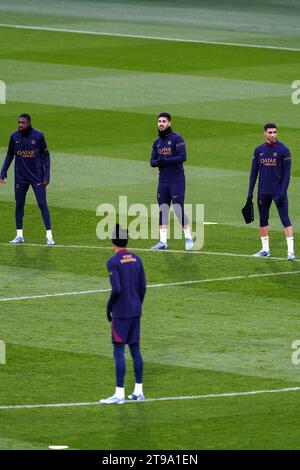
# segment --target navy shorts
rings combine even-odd
[[[112,318],[112,343],[116,343],[131,344],[136,343],[140,341],[140,317],[133,317],[129,318]]]
[[[188,220],[184,212],[185,186],[185,180],[186,179],[182,178],[171,183],[159,181],[157,195],[157,200],[160,207],[163,206],[165,210],[160,210],[159,217],[159,225],[168,225],[169,214],[168,207],[170,207],[171,202],[173,203],[174,211],[178,218],[181,225],[188,225]]]
[[[260,218],[260,227],[264,227],[269,225],[269,212],[272,201],[276,202],[278,195],[264,194],[258,194],[258,207]],[[286,227],[291,226],[292,224],[289,218],[288,211],[288,199],[285,195],[285,200],[283,206],[277,209],[279,215],[283,226]]]

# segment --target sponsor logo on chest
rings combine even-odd
[[[34,158],[35,156],[35,150],[18,150],[16,153],[17,156],[25,158]]]
[[[158,147],[158,149],[157,150],[160,155],[171,155],[172,153],[172,147],[170,146],[165,146],[163,147]]]
[[[262,158],[260,158],[260,161],[261,165],[266,166],[277,166],[277,153],[273,154],[273,156],[275,158],[270,157]]]

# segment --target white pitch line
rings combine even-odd
[[[197,280],[181,281],[169,283],[151,284],[146,286],[148,288],[156,288],[177,286],[184,285],[198,284],[214,282],[220,282],[236,280],[252,279],[264,277],[271,277],[276,276],[296,274],[300,274],[300,270],[298,271],[291,271],[271,273],[257,274],[253,274],[241,276],[230,276],[218,278],[214,278]],[[59,297],[77,295],[98,294],[96,293],[110,292],[112,289],[100,289],[98,290],[90,290],[69,292],[49,294],[41,294],[30,296],[26,296],[6,298],[0,298],[0,302],[26,300],[46,298],[53,297]]]
[[[147,286],[148,288],[155,287],[163,287],[180,285],[191,284],[196,284],[212,282],[218,282],[236,280],[250,279],[264,277],[276,276],[283,275],[296,274],[300,274],[300,271],[288,271],[284,272],[274,273],[256,274],[252,274],[243,276],[231,276],[219,278],[215,278],[199,280],[183,281],[176,282],[172,283],[157,284],[153,285],[149,285]]]
[[[300,387],[292,387],[288,388],[265,390],[260,390],[240,392],[233,392],[217,394],[196,395],[186,396],[163,397],[155,398],[150,398],[140,401],[126,400],[126,403],[138,403],[168,401],[174,401],[185,400],[198,399],[221,398],[245,396],[252,396],[264,394],[284,393],[291,392],[300,391]],[[17,409],[49,408],[72,407],[87,406],[91,406],[100,405],[98,401],[96,402],[88,402],[70,403],[48,404],[20,405],[14,405],[0,406],[0,410]]]
[[[4,302],[5,301],[14,301],[21,300],[38,299],[52,297],[58,297],[67,296],[80,295],[93,294],[106,292],[110,292],[112,290],[108,288],[109,289],[89,290],[81,291],[65,292],[61,293],[45,294],[39,294],[31,296],[25,296],[6,298],[0,298],[0,301]]]
[[[253,255],[236,253],[220,252],[215,252],[195,250],[174,250],[176,249],[158,250],[154,251],[150,248],[142,248],[130,247],[127,249],[134,251],[148,252],[155,253],[176,253],[183,254],[212,255],[217,256],[236,257],[249,258],[257,260],[268,260],[287,261],[287,259],[282,257],[272,257],[264,258],[254,257]],[[31,243],[13,244],[1,242],[0,246],[11,246],[18,247],[22,246],[33,247],[41,247],[46,249],[51,250],[59,248],[78,249],[105,250],[109,250],[113,252],[112,246],[108,246],[78,245],[66,245],[58,244],[50,247],[44,244]],[[296,259],[292,262],[300,262],[300,259]]]
[[[120,33],[116,33],[93,31],[89,31],[72,29],[48,27],[42,27],[30,25],[6,24],[0,23],[0,27],[30,30],[67,33],[82,34],[98,36],[121,37],[137,39],[141,39],[165,41],[173,42],[206,44],[211,45],[232,46],[252,48],[265,49],[288,51],[296,52],[300,52],[300,48],[277,46],[253,44],[229,42],[217,41],[211,41],[207,40],[178,38],[161,36],[153,36],[132,34]]]

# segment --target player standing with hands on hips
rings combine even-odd
[[[114,348],[114,353],[116,377],[116,385],[115,394],[109,398],[100,400],[99,404],[123,404],[125,401],[125,394],[124,383],[126,370],[125,353],[125,344],[128,344],[133,361],[135,377],[135,387],[133,393],[128,396],[129,400],[144,401],[143,386],[143,360],[140,351],[140,323],[142,312],[142,305],[146,291],[146,282],[144,270],[141,259],[136,255],[126,249],[128,238],[127,230],[122,229],[118,223],[112,237],[112,243],[115,251],[115,255],[107,261],[107,268],[112,289],[111,295],[107,304],[107,320],[111,322],[112,332],[112,341]]]
[[[190,230],[189,222],[184,212],[185,184],[185,177],[183,164],[186,160],[186,149],[184,139],[178,134],[174,132],[171,127],[171,117],[169,113],[161,113],[158,117],[158,137],[153,143],[150,163],[152,167],[159,167],[159,180],[157,194],[157,199],[160,210],[159,213],[160,241],[150,249],[155,250],[163,250],[168,248],[167,241],[167,235],[170,203],[173,202],[174,211],[183,229],[185,237],[185,249],[189,250],[193,249],[193,242]]]
[[[293,228],[288,213],[288,201],[287,192],[290,180],[291,162],[291,154],[289,149],[281,142],[277,140],[277,126],[273,123],[267,123],[264,127],[265,142],[257,147],[254,152],[250,177],[247,203],[251,202],[253,197],[253,193],[257,177],[259,174],[258,191],[258,206],[260,218],[260,233],[262,244],[262,250],[253,255],[256,257],[270,257],[269,240],[269,212],[272,201],[276,204],[279,216],[283,225],[288,248],[287,259],[291,261],[295,259],[294,248]]]
[[[16,228],[17,232],[16,237],[9,243],[16,244],[24,243],[23,230],[23,221],[26,196],[29,186],[32,186],[46,229],[46,244],[50,246],[55,244],[52,234],[51,228],[50,215],[46,199],[46,187],[49,183],[50,179],[50,157],[44,136],[41,132],[35,129],[31,125],[31,117],[27,114],[21,114],[18,118],[18,129],[11,135],[8,148],[7,154],[1,170],[0,179],[1,184],[6,184],[7,172],[13,159],[15,158],[15,191],[16,209],[15,213],[16,221]]]

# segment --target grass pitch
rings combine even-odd
[[[270,46],[274,49],[182,42],[0,27],[0,79],[7,83],[7,105],[1,105],[1,155],[20,112],[32,113],[33,125],[44,132],[52,155],[52,179],[48,194],[55,240],[61,247],[31,246],[44,243],[44,230],[33,195],[28,194],[24,229],[27,246],[7,246],[14,233],[13,171],[11,167],[7,186],[0,188],[0,337],[7,345],[7,365],[0,365],[0,449],[47,449],[49,445],[62,444],[77,449],[299,449],[299,391],[268,394],[126,404],[120,407],[86,406],[51,408],[5,409],[10,405],[27,405],[94,402],[111,394],[115,387],[110,328],[105,316],[107,292],[58,296],[53,294],[108,289],[105,261],[111,254],[108,241],[99,241],[96,236],[96,207],[103,202],[117,205],[119,195],[126,195],[129,203],[155,204],[157,175],[149,165],[151,145],[156,133],[156,114],[167,109],[174,117],[172,127],[186,138],[188,157],[186,165],[187,188],[186,203],[205,203],[205,220],[219,223],[206,227],[203,254],[174,252],[161,253],[139,252],[144,262],[148,284],[162,286],[147,289],[142,326],[142,350],[145,363],[144,391],[147,398],[174,397],[281,389],[299,386],[299,368],[291,362],[293,340],[299,339],[299,262],[286,263],[286,245],[274,207],[271,213],[271,253],[276,259],[255,259],[230,255],[251,254],[260,248],[257,218],[253,226],[244,226],[240,210],[245,201],[253,148],[262,141],[261,128],[270,119],[279,125],[279,138],[291,148],[293,156],[292,179],[289,191],[291,217],[295,230],[296,252],[300,223],[298,142],[300,137],[299,108],[291,102],[291,83],[299,78],[300,52],[296,50],[299,43],[299,5],[291,0],[270,10],[259,2],[187,2],[184,11],[180,2],[138,2],[63,2],[46,4],[15,2],[10,6],[0,0],[0,23],[196,40]],[[128,356],[125,392],[131,393],[133,384],[132,363]],[[132,241],[130,246],[147,250],[155,241]],[[170,248],[182,251],[184,242],[170,240]],[[46,294],[50,297],[15,299]]]

